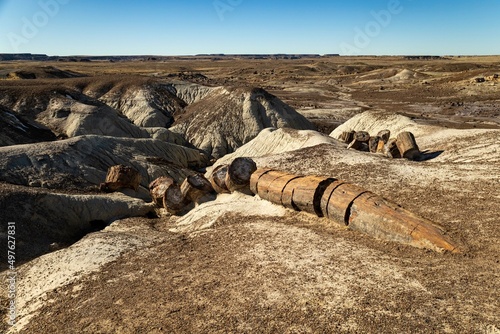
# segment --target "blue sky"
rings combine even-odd
[[[500,30],[500,0],[494,0],[350,0],[338,1],[206,0],[119,0],[0,0],[0,53],[25,52],[61,55],[183,55],[206,53],[329,53],[391,55],[410,54],[456,55],[483,54],[500,54],[499,34]]]

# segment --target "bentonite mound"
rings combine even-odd
[[[177,119],[171,130],[182,134],[196,147],[205,151],[215,157],[219,158],[245,144],[257,136],[263,129],[271,127],[280,128],[292,128],[300,130],[309,130],[315,128],[307,119],[276,97],[261,89],[233,89],[219,88],[214,90],[204,98],[188,106],[183,115]]]
[[[202,168],[208,164],[208,157],[196,150],[154,139],[136,139],[95,136],[82,136],[60,141],[12,146],[0,148],[0,180],[15,184],[52,188],[66,188],[95,187],[105,180],[107,169],[112,166],[122,164],[132,166],[138,170],[142,177],[142,185],[146,187],[151,181],[160,176],[170,176],[180,181],[192,172],[188,168]]]

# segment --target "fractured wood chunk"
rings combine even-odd
[[[401,158],[401,155],[399,150],[397,146],[397,139],[391,138],[387,143],[384,148],[384,153],[387,157],[392,158]]]
[[[256,163],[250,158],[240,157],[233,160],[229,166],[225,182],[227,187],[229,191],[233,192],[238,190],[244,192],[249,189],[251,176],[257,169]]]
[[[343,131],[339,137],[339,140],[345,143],[350,143],[353,141],[355,133],[357,133],[354,131]]]
[[[224,193],[230,193],[229,189],[227,188],[226,181],[226,176],[228,171],[229,165],[219,165],[221,166],[216,167],[211,174],[209,180],[213,188],[216,192],[221,194]]]
[[[377,147],[377,149],[376,153],[380,153],[384,154],[384,152],[385,144],[383,140],[379,140]]]
[[[199,174],[194,174],[187,177],[184,181],[181,186],[181,192],[183,197],[188,201],[197,203],[200,198],[208,194],[213,192],[214,190],[209,180],[206,179],[203,175]]]
[[[172,184],[174,185],[169,186],[165,193],[165,195],[163,198],[163,207],[166,208],[169,213],[176,214],[189,204],[189,200],[186,199],[182,193],[180,186],[176,184]]]
[[[402,157],[411,160],[417,160],[420,156],[420,151],[415,139],[414,135],[410,132],[402,132],[397,136],[397,140],[396,144]]]
[[[364,131],[359,131],[355,133],[354,138],[347,148],[350,149],[354,149],[362,151],[368,151],[368,142],[370,138],[370,136],[368,132]]]
[[[369,142],[369,149],[371,153],[376,153],[377,151],[378,145],[381,140],[381,138],[377,136],[373,137],[370,137]]]
[[[386,143],[389,141],[391,133],[390,130],[382,130],[378,132],[377,136],[380,137],[383,142]]]
[[[138,190],[141,180],[141,176],[139,172],[135,169],[129,166],[120,165],[116,165],[109,168],[107,174],[105,182],[100,184],[100,191],[113,192],[123,188],[130,188],[136,191]]]
[[[175,183],[174,179],[173,179],[169,177],[160,177],[150,183],[149,186],[150,194],[154,203],[159,207],[163,207],[163,198],[165,195],[165,193],[168,188],[169,187]]]

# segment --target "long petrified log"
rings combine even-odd
[[[420,155],[420,151],[415,139],[414,135],[410,132],[402,132],[398,134],[396,143],[400,153],[402,157],[411,160],[417,160]]]
[[[141,176],[139,172],[135,169],[129,166],[119,165],[109,167],[105,181],[105,182],[100,184],[100,191],[113,192],[123,188],[130,188],[136,191],[138,190],[141,180]]]
[[[159,207],[163,207],[163,199],[165,195],[166,190],[172,185],[175,183],[174,179],[173,179],[169,177],[160,177],[150,183],[149,186],[150,194],[154,203]]]
[[[299,176],[284,172],[270,169],[259,169],[251,175],[250,187],[255,194],[276,204],[280,204],[292,209],[313,213],[321,217],[325,216],[339,224],[353,230],[357,230],[375,237],[407,244],[415,247],[431,249],[437,251],[448,251],[456,253],[461,251],[451,241],[446,238],[435,224],[408,211],[358,186],[331,178],[319,176]]]
[[[227,187],[230,192],[239,191],[244,192],[249,189],[250,180],[252,173],[257,170],[256,164],[252,159],[244,157],[234,159],[229,166],[226,176],[225,183]]]

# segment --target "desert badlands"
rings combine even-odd
[[[81,59],[50,61],[0,61],[0,236],[2,240],[1,284],[15,280],[14,288],[2,289],[2,332],[15,333],[500,333],[500,208],[500,68],[499,57],[295,57],[291,59],[202,56],[185,58]],[[242,160],[253,162],[245,187],[215,192],[221,184],[214,181],[215,172]],[[136,172],[134,187],[116,186],[108,172],[120,164]],[[334,203],[336,190],[345,185],[360,190],[344,203]],[[168,181],[157,199],[150,196],[159,177]],[[167,196],[169,191],[182,197],[177,208]],[[405,133],[413,151],[400,147]],[[297,184],[289,193],[289,206],[284,203],[288,185]],[[15,257],[6,251],[15,239]],[[436,239],[424,239],[430,230]],[[395,233],[402,226],[411,230]],[[339,215],[332,213],[343,204]]]

